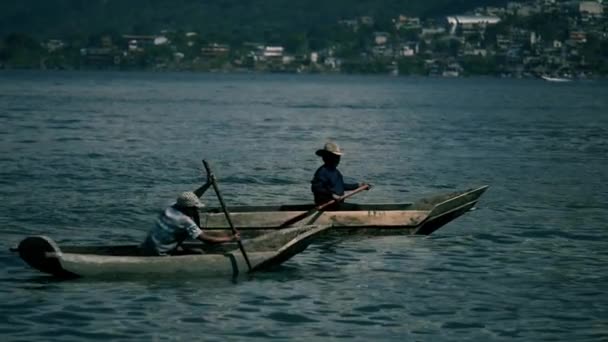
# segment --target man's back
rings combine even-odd
[[[189,237],[196,239],[202,231],[192,219],[172,206],[164,210],[157,219],[153,228],[149,233],[142,245],[145,254],[150,255],[166,255],[175,250],[182,241]]]
[[[344,194],[344,190],[343,176],[337,168],[331,168],[326,165],[323,165],[317,169],[311,182],[311,189],[314,195],[316,205],[317,204],[322,204],[333,199],[332,194],[335,194],[341,196]]]

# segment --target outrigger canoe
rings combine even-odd
[[[138,245],[110,246],[64,246],[60,248],[51,238],[44,236],[32,236],[24,239],[14,249],[26,263],[39,271],[63,278],[86,277],[117,278],[139,276],[150,276],[154,277],[166,275],[181,276],[214,277],[228,276],[236,277],[240,274],[249,273],[248,267],[242,254],[235,244],[207,245],[200,243],[187,243],[183,246],[190,251],[200,250],[200,254],[192,254],[169,256],[143,256]],[[304,226],[275,231],[250,240],[244,240],[243,244],[252,267],[252,271],[263,271],[279,265],[301,252],[311,243],[329,229],[329,226]]]
[[[333,226],[332,232],[353,235],[406,235],[410,234],[429,235],[444,225],[474,208],[482,194],[487,190],[488,186],[423,198],[412,203],[390,204],[353,204],[347,203],[337,210],[329,210],[319,211],[294,225],[309,224]],[[280,206],[238,206],[230,207],[230,216],[233,223],[243,236],[253,236],[266,233],[280,228],[283,223],[312,209],[314,205],[284,205]],[[229,228],[221,208],[205,208],[200,213],[201,223],[206,229],[215,230],[225,230]]]

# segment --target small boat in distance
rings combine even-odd
[[[546,81],[553,82],[571,82],[572,80],[571,78],[557,77],[551,77],[546,75],[542,75],[541,78]]]

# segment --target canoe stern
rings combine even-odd
[[[41,272],[64,278],[70,278],[77,277],[77,275],[64,269],[61,263],[61,251],[53,240],[45,236],[32,236],[26,238],[19,243],[18,250],[19,255],[27,264]]]

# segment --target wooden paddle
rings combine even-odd
[[[207,173],[210,177],[212,184],[222,208],[226,218],[231,228],[233,234],[238,234],[238,232],[234,226],[231,220],[230,215],[223,200],[223,199],[218,187],[217,182],[214,176],[210,176],[212,175],[210,167],[207,161],[203,159],[203,163]],[[248,257],[242,243],[240,239],[237,241],[240,251],[241,251],[250,271],[253,269],[251,265]]]
[[[331,200],[323,204],[317,206],[308,211],[298,215],[286,221],[279,226],[279,228],[285,228],[292,225],[297,222],[302,220],[331,205],[341,201],[354,195],[364,190],[370,189],[368,184],[359,187],[351,192],[336,199]]]

